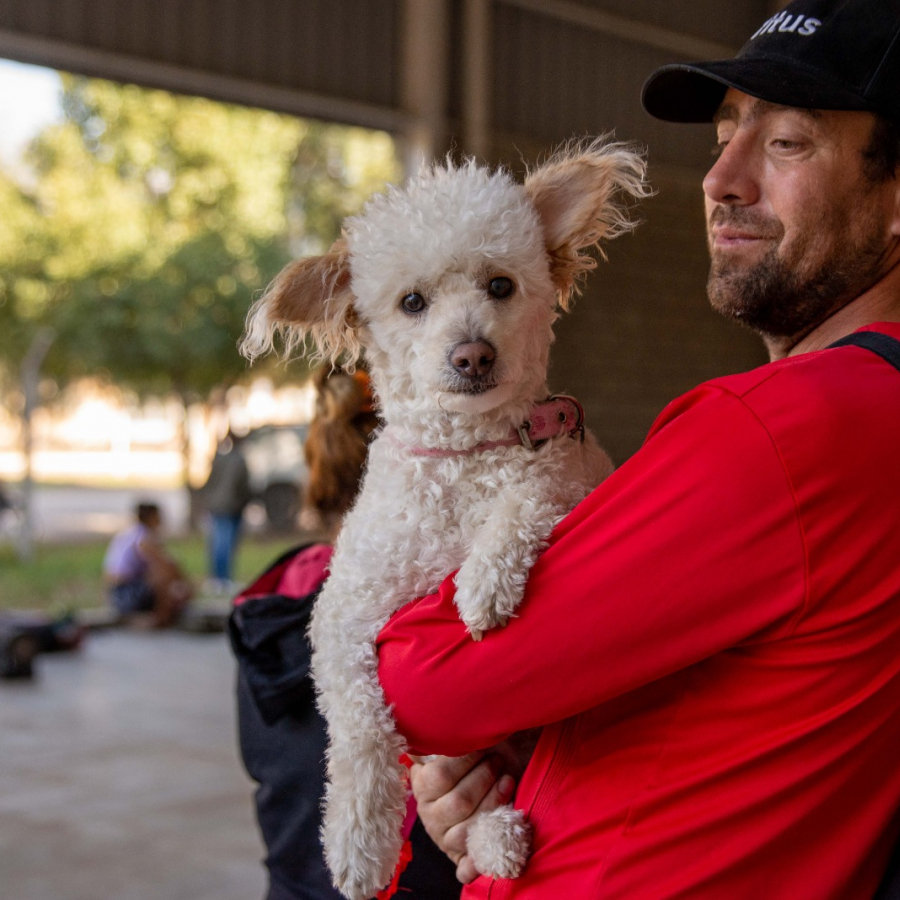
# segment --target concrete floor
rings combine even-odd
[[[0,899],[5,900],[259,900],[264,892],[261,845],[252,812],[252,785],[240,765],[236,745],[233,700],[234,665],[224,635],[111,631],[91,634],[80,652],[38,657],[36,679],[30,683],[0,682]]]

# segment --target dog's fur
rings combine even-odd
[[[596,264],[584,251],[633,227],[616,195],[645,196],[644,160],[626,147],[601,141],[566,148],[518,184],[504,171],[491,172],[470,162],[437,166],[371,200],[327,254],[288,265],[251,311],[242,350],[251,357],[272,349],[274,333],[282,330],[288,350],[310,335],[320,357],[352,363],[364,352],[386,425],[372,444],[363,489],[339,536],[329,577],[313,615],[314,674],[330,737],[323,841],[336,886],[351,900],[366,900],[389,882],[399,856],[408,789],[400,759],[407,746],[396,730],[377,678],[376,637],[392,613],[409,600],[432,592],[456,568],[456,604],[474,637],[514,616],[528,572],[557,522],[612,470],[611,463],[589,435],[583,442],[562,435],[533,450],[516,445],[479,449],[480,444],[505,439],[547,395],[546,372],[557,307],[567,308],[578,276]],[[515,877],[527,859],[528,827],[520,813],[507,807],[481,818],[469,837],[469,852],[479,871],[499,877]],[[472,377],[454,366],[454,349],[476,341],[496,356],[489,371]],[[510,278],[515,290],[500,300],[488,292],[497,277]],[[400,302],[414,291],[428,304],[419,312],[404,311]]]

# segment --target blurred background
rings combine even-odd
[[[640,86],[653,68],[670,61],[730,56],[781,3],[770,0],[202,0],[0,0],[0,612],[103,621],[102,558],[110,536],[128,523],[136,500],[150,499],[162,506],[167,545],[201,590],[207,570],[200,489],[226,430],[249,435],[243,447],[253,494],[236,560],[235,581],[243,583],[282,550],[308,538],[296,525],[304,474],[302,443],[313,402],[305,365],[268,360],[249,369],[235,349],[249,304],[289,259],[323,250],[339,233],[341,220],[387,183],[448,152],[522,170],[564,140],[609,132],[647,148],[655,196],[641,208],[642,227],[616,243],[558,332],[550,385],[582,399],[590,427],[619,463],[633,453],[664,403],[705,379],[764,362],[757,338],[713,316],[705,298],[706,259],[700,186],[713,142],[711,127],[660,124],[640,110]],[[18,900],[94,897],[248,898],[258,895],[260,849],[248,803],[250,787],[236,763],[230,717],[230,663],[223,636],[111,634],[97,630],[82,641],[80,655],[42,658],[28,684],[0,683],[0,896]],[[171,786],[177,768],[210,787],[210,796]],[[126,766],[114,789],[103,777],[98,753]],[[162,817],[144,839],[135,836],[136,819],[149,829],[151,806]],[[55,792],[48,787],[65,770],[71,779]],[[150,802],[170,792],[175,806]],[[148,843],[164,856],[147,861]]]

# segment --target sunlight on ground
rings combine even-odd
[[[177,451],[157,450],[136,451],[128,449],[103,451],[66,450],[38,451],[33,456],[33,476],[37,481],[94,484],[136,484],[174,487],[181,481],[181,456]],[[24,461],[20,452],[0,452],[0,480],[19,481],[24,475]]]
[[[188,441],[191,482],[203,483],[218,440],[230,426],[242,431],[269,423],[294,423],[308,421],[312,413],[313,393],[310,386],[275,388],[268,379],[258,379],[250,385],[231,387],[216,406],[191,405],[186,414],[177,400],[155,400],[140,404],[118,390],[88,381],[80,382],[57,405],[40,409],[34,414],[34,448],[31,473],[37,481],[103,485],[139,485],[169,487],[182,484],[182,456],[179,442],[183,424]],[[0,481],[18,481],[26,474],[18,424],[12,417],[0,418]]]

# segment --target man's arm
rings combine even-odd
[[[455,611],[452,578],[444,582],[438,594],[409,605],[392,617],[379,638],[381,680],[399,728],[415,752],[460,755],[479,747],[493,746],[514,732],[564,719],[736,645],[750,637],[763,640],[788,630],[805,600],[804,546],[789,481],[769,434],[738,398],[711,385],[684,397],[663,419],[642,450],[608,479],[557,528],[551,545],[532,570],[520,614],[505,627],[488,632],[481,643],[471,642]]]

